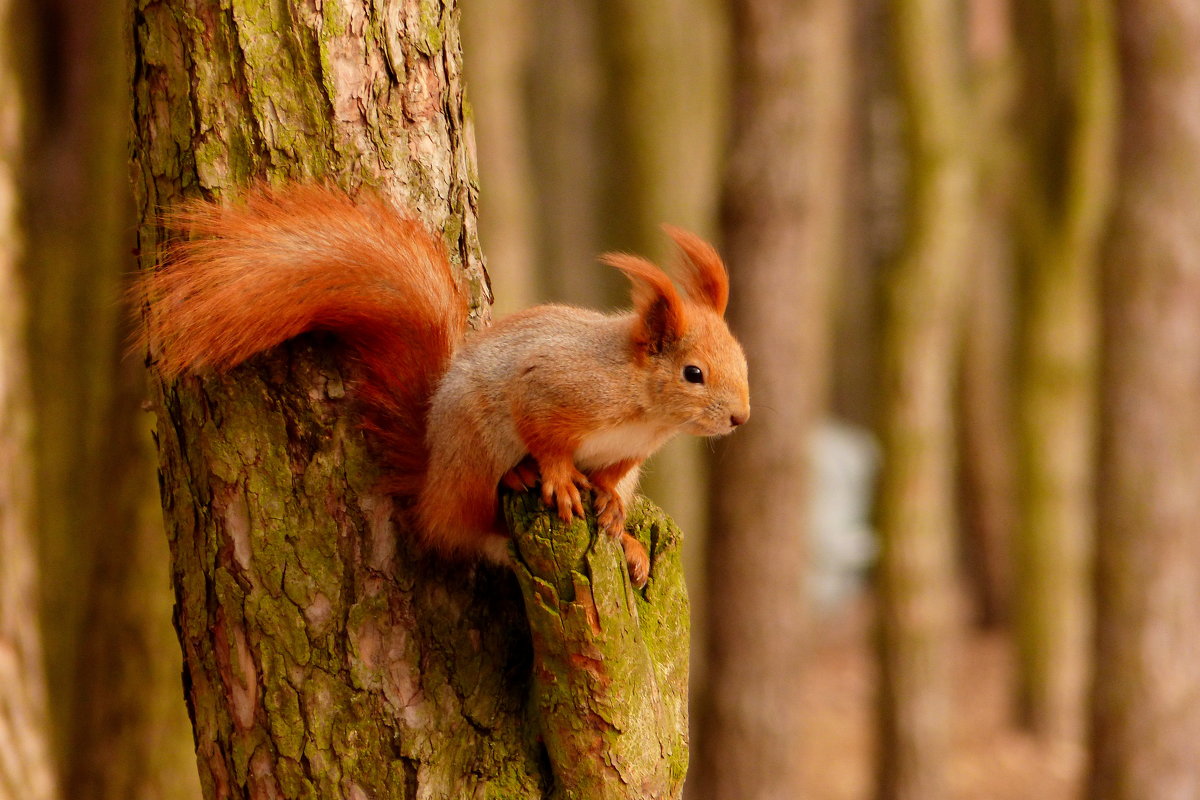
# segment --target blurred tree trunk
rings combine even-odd
[[[500,315],[526,308],[544,299],[539,296],[537,257],[539,220],[535,212],[535,206],[527,93],[534,17],[532,0],[466,0],[463,5],[462,23],[471,115],[478,152],[481,191],[480,236],[488,252],[487,271],[496,288],[495,309]]]
[[[537,251],[539,255],[539,284],[544,290],[541,297],[599,308],[613,301],[616,291],[625,291],[625,282],[616,272],[592,269],[597,255],[604,247],[599,230],[607,224],[602,211],[603,176],[612,146],[608,108],[603,99],[605,69],[601,66],[599,0],[564,3],[559,0],[530,0],[537,23],[532,32],[531,74],[536,77],[529,88],[530,149],[535,187]]]
[[[1200,229],[1195,221],[1200,202],[1200,130],[1195,123],[1200,106],[1200,18],[1188,0],[1124,0],[1118,3],[1123,105],[1118,187],[1112,234],[1104,259],[1099,518],[1095,675],[1091,712],[1092,760],[1088,797],[1094,800],[1181,800],[1200,796],[1200,672],[1197,668],[1200,626],[1196,608],[1200,592],[1200,359]]]
[[[632,593],[619,550],[605,540],[591,553],[587,526],[552,526],[517,513],[513,525],[523,562],[516,575],[487,566],[451,565],[418,550],[393,516],[392,499],[371,493],[375,476],[345,402],[350,375],[318,339],[306,338],[220,377],[192,376],[155,388],[162,490],[185,678],[204,795],[304,798],[534,797],[661,798],[678,796],[686,763],[687,607],[678,557],[679,537],[660,517],[644,517],[638,530],[653,548],[654,576],[646,593]],[[457,12],[452,2],[435,15],[419,0],[368,8],[354,2],[284,3],[261,9],[209,1],[139,2],[134,12],[135,180],[142,268],[152,268],[166,239],[156,213],[186,195],[229,196],[253,178],[288,179],[333,176],[349,191],[368,184],[412,210],[443,237],[466,282],[477,324],[487,322],[487,293],[476,234],[474,163],[463,111]]]
[[[609,0],[601,4],[602,45],[610,74],[606,106],[612,139],[608,146],[602,213],[606,246],[664,257],[668,241],[658,227],[665,221],[707,234],[714,223],[719,181],[718,153],[722,142],[724,102],[719,6],[715,0]],[[685,530],[701,530],[705,523],[703,492],[705,469],[700,457],[702,442],[694,437],[677,437],[653,458],[643,477],[643,491],[662,505]],[[627,304],[622,284],[620,304]]]
[[[25,241],[17,218],[20,204],[17,171],[22,156],[23,108],[15,52],[17,23],[26,21],[14,14],[11,0],[0,0],[0,97],[6,98],[0,106],[0,800],[53,800],[59,796],[50,747],[38,598],[38,565],[33,538],[34,527],[32,422],[30,387],[26,363],[25,288],[17,269]]]
[[[28,64],[34,115],[27,182],[30,201],[31,360],[37,428],[37,500],[48,676],[57,755],[65,794],[95,800],[141,796],[184,798],[198,797],[194,753],[180,687],[180,663],[170,620],[167,551],[159,518],[147,425],[139,406],[145,375],[133,360],[121,361],[127,332],[120,302],[121,284],[131,265],[131,212],[127,175],[128,95],[120,3],[108,0],[42,2],[31,15],[38,42]]]
[[[1017,30],[1023,64],[1020,102],[1025,163],[1019,207],[1024,211],[1022,242],[1026,264],[1020,320],[1018,401],[1021,515],[1016,545],[1017,589],[1015,606],[1019,670],[1019,711],[1024,723],[1044,736],[1075,738],[1081,732],[1091,613],[1088,593],[1094,522],[1095,355],[1097,342],[1096,259],[1110,204],[1115,126],[1116,72],[1114,34],[1108,0],[1065,1],[1023,0],[1017,4]]]
[[[891,19],[909,162],[907,215],[904,244],[886,282],[881,428],[884,461],[878,511],[882,542],[879,567],[881,686],[881,736],[877,796],[884,800],[938,800],[946,796],[945,771],[950,729],[950,642],[956,623],[952,496],[954,370],[961,303],[974,219],[974,169],[965,135],[968,101],[956,4],[945,0],[892,0]]]
[[[700,798],[747,800],[804,796],[797,747],[804,716],[798,670],[808,651],[806,588],[810,430],[825,409],[834,276],[842,255],[852,72],[852,7],[837,0],[799,4],[777,0],[743,0],[733,4],[734,58],[733,138],[722,201],[725,253],[733,277],[729,321],[743,342],[750,365],[755,419],[733,439],[720,443],[713,464],[713,518],[706,563],[708,585],[715,594],[707,608],[709,676],[702,698],[698,772],[688,794]]]
[[[975,619],[983,627],[994,627],[1008,620],[1011,585],[1011,541],[1016,522],[1016,455],[1014,447],[1014,398],[1013,393],[1015,257],[1011,243],[1015,156],[1012,129],[1016,78],[1008,0],[970,0],[968,20],[969,48],[977,129],[988,133],[974,142],[980,161],[979,209],[972,266],[972,279],[968,284],[961,360],[959,462],[962,541]]]

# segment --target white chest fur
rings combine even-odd
[[[669,438],[670,432],[659,426],[646,423],[626,423],[621,425],[591,434],[585,439],[576,452],[575,460],[578,467],[585,470],[593,469],[627,459],[643,460],[651,455]]]

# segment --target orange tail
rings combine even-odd
[[[316,185],[300,185],[278,190],[257,188],[232,207],[194,201],[167,219],[170,225],[191,235],[170,250],[162,268],[143,276],[135,288],[136,296],[149,304],[148,338],[154,350],[157,369],[166,377],[207,366],[222,371],[299,334],[322,329],[338,335],[361,366],[358,391],[365,427],[375,434],[388,469],[385,490],[413,494],[426,465],[425,418],[427,403],[466,329],[466,299],[454,280],[444,247],[421,223],[397,212],[376,194],[353,200],[338,190]]]

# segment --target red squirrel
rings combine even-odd
[[[447,555],[480,555],[508,563],[508,536],[498,512],[498,485],[525,491],[540,482],[542,500],[565,521],[582,514],[581,492],[593,490],[598,524],[609,536],[620,537],[632,580],[639,588],[648,581],[649,561],[645,548],[624,530],[625,512],[643,461],[677,433],[723,436],[746,421],[750,412],[745,356],[723,319],[728,296],[728,273],[714,248],[689,231],[663,226],[678,247],[674,267],[684,294],[658,266],[634,255],[611,253],[600,258],[631,279],[634,310],[613,315],[565,305],[541,305],[513,314],[485,329],[467,335],[467,304],[441,240],[371,191],[354,199],[334,188],[305,184],[253,189],[232,206],[199,201],[184,206],[167,221],[189,236],[170,249],[162,265],[142,277],[135,292],[148,304],[148,338],[157,370],[166,379],[203,368],[228,369],[299,334],[322,329],[338,336],[358,364],[357,393],[364,427],[372,434],[384,466],[384,491],[415,497],[416,526],[427,545]]]

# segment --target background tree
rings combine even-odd
[[[23,113],[15,52],[17,18],[9,0],[0,0],[0,96],[7,98],[0,110],[0,799],[53,800],[59,796],[50,747],[42,646],[37,614],[38,568],[33,537],[33,481],[27,466],[32,460],[32,423],[29,380],[24,356],[26,347],[24,289],[18,269],[24,238],[19,222],[18,166],[21,156]]]
[[[707,609],[709,673],[701,703],[698,769],[688,792],[699,798],[778,798],[802,796],[804,784],[796,751],[804,716],[797,671],[809,648],[805,598],[809,434],[825,407],[834,274],[842,253],[851,67],[852,8],[841,2],[794,3],[748,0],[733,4],[734,82],[732,147],[721,201],[725,249],[736,290],[731,298],[730,319],[747,352],[754,389],[755,421],[734,439],[720,444],[713,465],[713,520],[706,561],[707,581],[713,595]]]
[[[1194,224],[1200,189],[1200,129],[1194,124],[1200,101],[1200,20],[1190,2],[1125,0],[1117,4],[1122,76],[1122,113],[1117,202],[1103,273],[1104,339],[1101,370],[1100,488],[1097,593],[1096,673],[1091,713],[1092,749],[1088,797],[1098,800],[1165,800],[1200,794],[1200,676],[1193,657],[1200,635],[1195,606],[1200,587],[1200,390],[1200,229]]]
[[[122,359],[128,336],[128,316],[119,300],[130,263],[132,217],[127,172],[129,109],[126,60],[122,51],[122,4],[110,0],[48,1],[30,9],[27,18],[30,44],[24,66],[31,108],[28,160],[23,189],[28,199],[30,246],[25,260],[30,292],[30,355],[36,432],[35,482],[37,544],[43,576],[41,601],[56,758],[65,795],[97,799],[142,796],[183,798],[198,797],[194,752],[180,687],[180,662],[170,619],[170,590],[146,416],[139,409],[146,378],[136,359]]]
[[[545,534],[545,522],[514,522],[524,564],[517,577],[492,567],[452,568],[411,544],[392,518],[392,502],[370,490],[376,479],[344,400],[352,377],[322,340],[307,337],[221,377],[190,377],[155,389],[162,489],[187,686],[204,795],[273,793],[290,797],[540,796],[578,791],[595,798],[677,796],[686,762],[686,601],[677,563],[679,538],[661,519],[644,518],[641,535],[653,538],[656,577],[646,593],[631,593],[621,558],[611,546],[585,553],[588,531],[582,524]],[[140,3],[134,10],[135,199],[140,216],[138,248],[143,268],[152,267],[166,238],[155,213],[188,193],[228,198],[252,178],[291,179],[333,176],[350,191],[368,183],[417,213],[444,239],[469,288],[475,322],[487,321],[486,295],[476,234],[474,165],[463,110],[457,11],[451,3],[434,14],[415,0],[369,11],[354,3],[284,3],[264,10],[212,2]]]
[[[900,97],[903,103],[906,147],[909,165],[904,244],[886,279],[882,363],[881,434],[884,456],[878,511],[882,547],[877,583],[880,604],[881,718],[878,796],[884,800],[903,798],[937,800],[946,794],[945,770],[951,720],[948,692],[950,640],[955,622],[952,486],[954,441],[952,428],[953,368],[969,243],[973,228],[974,168],[963,122],[968,100],[955,4],[945,0],[896,0],[890,5]]]
[[[1095,372],[1097,331],[1096,259],[1109,208],[1112,180],[1116,89],[1115,40],[1108,1],[1050,2],[1016,2],[1017,39],[1021,44],[1021,137],[1024,166],[1019,184],[1020,244],[1024,263],[1019,338],[1018,400],[1021,520],[1016,541],[1016,631],[1019,659],[1019,707],[1024,723],[1045,736],[1077,737],[1082,727],[1082,698],[1086,679],[1091,612],[1088,589],[1094,519]]]
[[[1015,254],[1011,235],[1016,179],[1016,144],[1014,133],[1016,75],[1009,0],[973,0],[968,5],[968,53],[976,130],[988,132],[971,140],[979,161],[979,188],[975,236],[967,288],[960,365],[958,459],[960,482],[960,517],[963,558],[976,622],[987,628],[997,628],[1009,620],[1012,582],[1011,547],[1017,512],[1014,398]]]

